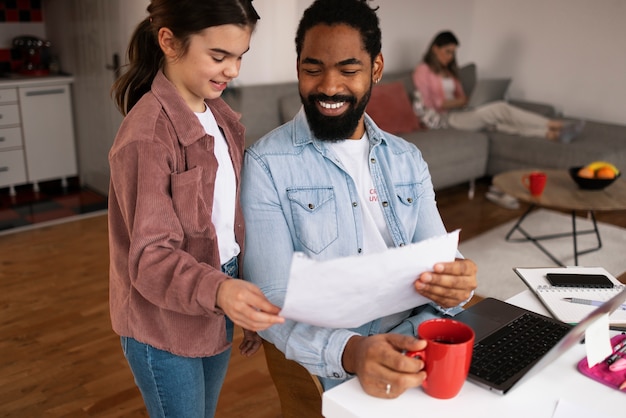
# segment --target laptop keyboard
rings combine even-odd
[[[517,319],[482,341],[475,344],[470,369],[471,374],[498,385],[503,383],[527,366],[537,361],[557,343],[571,328],[566,325],[559,324],[526,313]]]

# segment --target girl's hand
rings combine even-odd
[[[269,301],[258,287],[251,283],[237,279],[229,279],[222,282],[218,288],[217,295],[217,306],[221,308],[235,324],[241,326],[242,328],[254,331],[264,330],[275,324],[283,323],[285,319],[277,315],[281,309],[274,305]]]

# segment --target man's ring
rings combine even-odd
[[[386,386],[386,390],[385,391],[386,395],[389,395],[391,390],[391,384],[388,383]]]

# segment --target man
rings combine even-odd
[[[292,255],[297,251],[319,260],[373,253],[423,240],[446,232],[436,206],[430,175],[419,149],[402,139],[381,131],[364,112],[373,86],[382,76],[381,35],[377,15],[365,0],[316,0],[304,13],[296,35],[297,69],[302,108],[295,118],[259,141],[246,152],[242,186],[242,204],[247,227],[244,272],[247,279],[258,285],[273,303],[283,306]],[[397,397],[408,388],[419,386],[425,377],[422,361],[403,356],[403,350],[421,350],[427,343],[414,337],[416,325],[424,319],[458,312],[476,287],[476,266],[471,260],[459,260],[435,265],[432,272],[422,274],[415,282],[415,291],[430,299],[432,303],[373,321],[355,329],[328,329],[288,320],[261,333],[290,359],[294,359],[320,378],[325,390],[357,374],[365,391],[373,396],[390,398]]]

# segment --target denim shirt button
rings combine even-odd
[[[399,247],[403,247],[406,245],[404,243],[400,243],[399,246]]]
[[[359,254],[362,253],[363,249],[362,251],[362,248],[359,248],[357,251]]]
[[[407,198],[407,202],[412,203],[413,201],[413,199],[411,198]]]
[[[311,210],[315,208],[315,205],[314,205],[310,203],[308,205],[309,209],[311,209]]]
[[[357,202],[353,202],[352,205],[353,207],[357,207],[358,205],[358,203]]]
[[[372,164],[375,164],[376,163],[376,159],[375,158],[371,158],[371,160],[370,160]]]
[[[384,202],[382,202],[383,207],[388,207],[389,203],[386,201]]]
[[[340,374],[336,372],[334,374],[333,372],[333,377],[338,378],[340,377]]]

